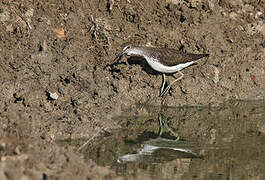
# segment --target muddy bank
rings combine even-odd
[[[14,179],[20,175],[30,179],[50,177],[69,178],[76,176],[94,178],[105,177],[110,179],[117,177],[110,169],[97,166],[93,161],[84,159],[75,149],[59,147],[55,141],[59,139],[89,139],[123,126],[113,119],[136,103],[160,105],[163,99],[158,97],[160,87],[162,80],[161,75],[154,72],[144,63],[128,63],[124,57],[119,65],[104,69],[105,65],[111,63],[120,50],[120,45],[127,42],[139,45],[148,45],[175,48],[185,52],[200,53],[209,53],[210,57],[201,61],[197,66],[193,66],[183,71],[185,77],[174,85],[170,93],[164,100],[165,104],[170,106],[187,105],[217,105],[222,102],[231,99],[265,99],[265,43],[264,4],[259,1],[252,2],[239,0],[231,2],[203,1],[155,1],[151,3],[147,1],[115,1],[110,11],[109,7],[113,4],[106,1],[91,1],[57,2],[48,0],[44,2],[26,1],[9,1],[5,0],[0,2],[0,120],[1,178]],[[65,31],[65,37],[56,36],[57,29],[62,27]]]

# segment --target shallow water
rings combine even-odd
[[[235,102],[229,102],[217,107],[202,107],[198,106],[190,107],[162,107],[143,105],[136,105],[122,114],[114,119],[121,124],[122,129],[111,133],[105,133],[102,137],[95,140],[93,144],[85,148],[81,151],[88,159],[92,159],[101,166],[109,167],[119,175],[132,179],[136,178],[141,179],[249,179],[265,179],[265,101],[237,101]],[[175,136],[164,125],[162,134],[160,136],[158,116],[162,118],[172,130],[180,135],[181,139],[177,141]]]

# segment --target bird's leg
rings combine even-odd
[[[160,97],[164,96],[169,90],[172,85],[177,81],[182,79],[184,76],[184,74],[182,72],[178,71],[178,72],[181,76],[180,77],[176,79],[168,85],[166,89],[160,94]]]
[[[162,135],[163,131],[163,122],[160,112],[158,116],[159,122],[159,137]]]
[[[158,116],[159,120],[159,127],[160,125],[159,129],[160,127],[159,132],[159,136],[161,136],[163,131],[163,126],[164,126],[177,138],[174,140],[178,141],[180,139],[180,135],[179,137],[178,133],[174,132],[172,128],[170,128],[166,122],[162,119],[162,116],[159,112],[159,118]]]
[[[163,93],[166,81],[165,74],[164,73],[162,74],[163,80],[162,85],[160,91],[160,98],[162,93]]]

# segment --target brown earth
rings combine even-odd
[[[113,117],[117,116],[134,104],[138,103],[145,104],[160,105],[163,100],[168,106],[189,105],[217,105],[227,100],[234,99],[265,99],[265,17],[264,13],[265,5],[264,1],[235,0],[231,1],[209,1],[194,0],[186,1],[176,0],[150,1],[146,0],[114,1],[50,1],[23,1],[1,0],[0,5],[0,124],[0,179],[15,179],[19,177],[27,179],[43,179],[48,178],[71,179],[75,177],[82,179],[114,179],[119,177],[108,167],[100,167],[91,160],[80,155],[72,146],[66,147],[57,146],[56,140],[67,140],[90,139],[98,135],[102,132],[109,132],[113,129],[121,126]],[[112,64],[114,58],[121,50],[120,46],[126,42],[141,45],[175,48],[186,52],[211,54],[208,59],[202,59],[201,63],[184,70],[185,77],[174,85],[170,93],[163,99],[158,96],[162,79],[161,75],[154,72],[144,63],[130,63],[124,58],[115,66],[104,68],[107,64]],[[56,37],[57,28],[64,28],[67,37]]]

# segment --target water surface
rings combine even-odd
[[[161,107],[146,105],[136,105],[115,119],[123,128],[112,133],[106,133],[100,138],[96,139],[92,146],[88,146],[81,151],[88,159],[92,159],[101,166],[105,166],[114,170],[117,174],[132,179],[136,178],[141,179],[226,179],[265,179],[265,101],[238,101],[234,102],[229,102],[217,107],[204,107],[198,106],[188,107]],[[163,127],[162,135],[160,133],[158,117],[161,117],[167,123],[171,130],[178,133],[181,138],[177,141],[175,136],[167,128]]]

